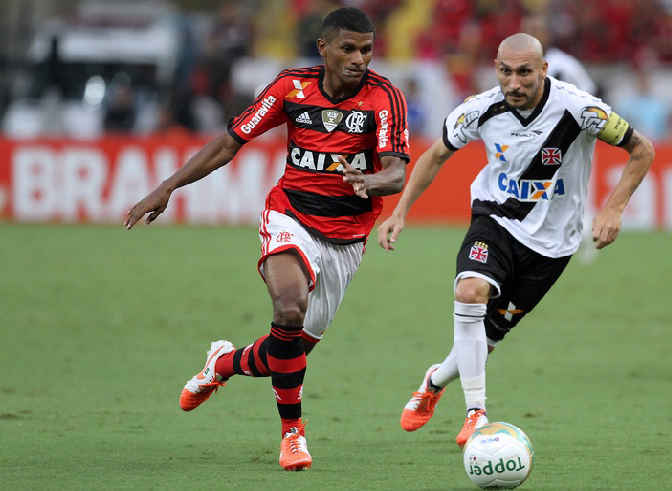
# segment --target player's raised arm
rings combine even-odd
[[[225,134],[212,140],[199,150],[189,161],[144,198],[133,206],[128,212],[123,225],[130,230],[144,215],[149,214],[146,219],[146,224],[150,224],[166,209],[172,192],[176,189],[199,180],[231,161],[242,145],[234,140],[229,134]]]
[[[630,155],[621,177],[608,199],[604,207],[595,217],[593,221],[593,240],[596,244],[596,248],[600,249],[612,243],[617,237],[621,227],[621,216],[632,195],[644,178],[652,163],[655,154],[652,143],[634,129],[629,141],[622,146]]]
[[[389,218],[384,221],[377,229],[379,245],[386,250],[394,250],[393,244],[395,243],[399,234],[404,227],[405,219],[412,205],[415,201],[433,181],[446,160],[455,153],[446,147],[443,139],[439,139],[426,151],[419,158],[412,171],[407,185],[397,205]]]

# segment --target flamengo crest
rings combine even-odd
[[[358,111],[352,111],[346,119],[345,123],[350,133],[363,133],[364,129],[363,127],[367,117],[366,113]]]
[[[278,233],[276,238],[277,242],[284,243],[291,242],[293,235],[292,233],[285,231],[281,231],[283,232]]]

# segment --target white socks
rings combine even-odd
[[[485,304],[467,304],[454,301],[454,346],[450,353],[435,372],[431,376],[431,383],[436,386],[443,387],[460,376],[465,398],[467,409],[480,408],[485,409],[485,367],[488,351],[484,322],[484,318],[487,310]]]
[[[485,368],[488,352],[484,321],[487,309],[485,304],[467,304],[454,301],[454,350],[456,354],[457,364],[464,393],[467,409],[477,408],[481,409],[485,408]]]
[[[455,349],[453,348],[450,353],[435,371],[431,374],[430,379],[432,384],[439,387],[444,387],[455,379],[459,377],[459,373],[457,363],[457,357]]]

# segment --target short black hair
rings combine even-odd
[[[321,33],[321,37],[326,40],[330,40],[337,35],[340,30],[344,30],[361,33],[367,33],[371,32],[375,35],[375,30],[372,22],[365,12],[353,7],[344,7],[330,12],[325,18],[322,25]]]

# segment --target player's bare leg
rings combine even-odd
[[[190,411],[204,402],[234,374],[272,378],[273,388],[282,422],[282,435],[280,465],[287,470],[309,469],[313,459],[308,452],[304,432],[304,425],[300,421],[302,383],[305,370],[305,355],[313,349],[316,343],[307,341],[300,337],[307,306],[308,290],[308,275],[299,256],[291,252],[284,252],[268,257],[265,262],[265,278],[273,304],[274,315],[270,334],[261,337],[251,344],[236,351],[229,341],[212,342],[204,369],[187,383],[181,395],[180,403],[183,410]]]
[[[306,369],[306,358],[301,336],[308,301],[309,285],[309,276],[299,256],[292,252],[284,252],[267,257],[264,265],[266,282],[273,304],[273,322],[268,340],[267,357],[274,392],[281,421],[283,439],[281,443],[280,464],[285,470],[299,470],[311,468],[312,460],[307,448],[304,432],[304,426],[301,422],[301,400],[304,374]]]

